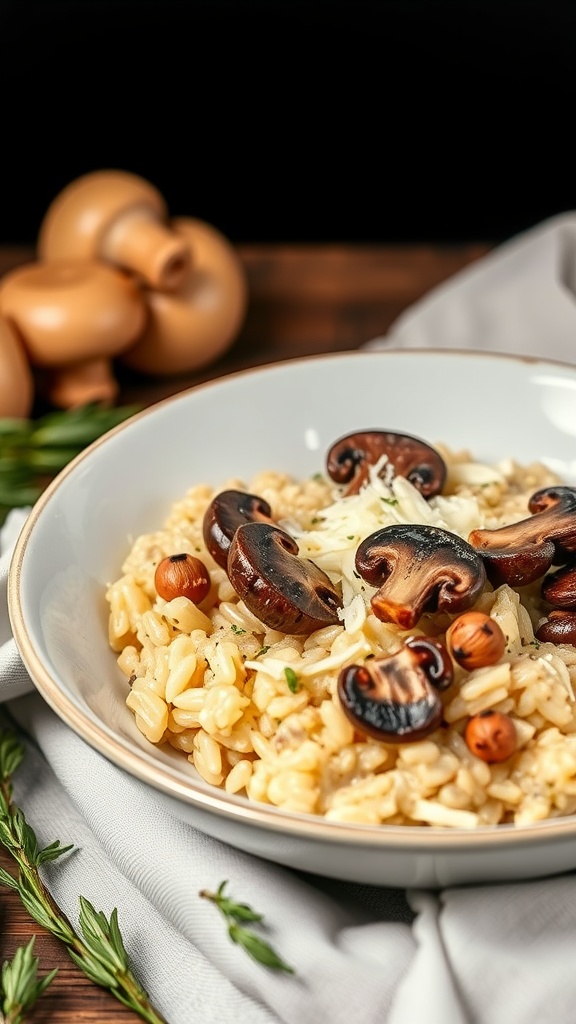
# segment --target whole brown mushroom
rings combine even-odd
[[[0,418],[27,418],[32,409],[34,396],[34,386],[33,377],[25,351],[16,331],[4,317],[0,316]]]
[[[139,176],[125,171],[111,169],[91,172],[73,181],[59,193],[48,208],[40,228],[38,242],[38,256],[42,261],[49,262],[64,260],[98,260],[134,273],[153,288],[168,289],[178,288],[189,270],[190,254],[187,241],[168,226],[166,205],[162,196],[153,185]]]
[[[138,372],[156,376],[167,376],[191,372],[213,362],[225,352],[236,338],[245,316],[248,296],[246,276],[240,258],[231,244],[216,228],[199,219],[179,218],[171,222],[172,229],[190,253],[190,268],[178,287],[169,291],[148,289],[143,290],[148,312],[146,327],[135,344],[123,353],[120,361]]]
[[[30,263],[9,272],[0,283],[0,311],[16,332],[31,365],[43,371],[48,397],[55,406],[67,408],[93,402],[110,405],[116,399],[118,388],[111,359],[132,343],[144,327],[146,312],[139,288],[130,277],[105,265],[94,262],[61,260],[52,264]]]

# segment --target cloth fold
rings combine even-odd
[[[26,513],[12,512],[0,535],[0,728],[15,727],[27,746],[27,755],[15,778],[15,796],[43,845],[57,838],[76,849],[44,868],[52,893],[72,920],[77,920],[80,893],[108,915],[117,906],[123,936],[138,977],[170,1024],[217,1024],[315,1024],[323,1018],[333,1024],[554,1024],[574,1019],[576,976],[567,966],[576,933],[576,883],[574,874],[513,884],[455,887],[439,892],[408,892],[318,878],[263,861],[208,837],[160,809],[154,791],[107,761],[72,732],[38,696],[18,656],[8,621],[6,585],[11,549]],[[526,232],[454,277],[401,316],[385,338],[374,339],[367,347],[439,347],[497,350],[573,361],[576,350],[576,214],[569,213]],[[265,936],[296,974],[272,973],[231,942],[216,907],[199,896],[200,889],[215,889],[226,879],[230,897],[248,903],[265,916]]]

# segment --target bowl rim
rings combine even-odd
[[[193,400],[196,394],[242,378],[312,363],[345,362],[358,358],[391,356],[411,359],[423,355],[450,359],[499,360],[515,364],[540,365],[561,370],[576,381],[576,367],[559,360],[510,353],[433,348],[396,349],[352,350],[294,357],[240,369],[187,387],[139,410],[94,441],[68,463],[47,486],[29,513],[17,538],[11,559],[8,578],[8,612],[14,638],[22,660],[37,691],[61,720],[89,745],[122,770],[164,794],[195,808],[275,833],[281,832],[329,843],[359,847],[378,846],[389,851],[414,850],[436,852],[532,845],[553,840],[576,838],[576,814],[542,820],[527,824],[487,825],[472,829],[419,825],[396,825],[355,823],[331,821],[319,816],[290,811],[230,794],[216,787],[207,791],[197,787],[193,778],[180,778],[160,760],[156,763],[149,761],[117,737],[110,735],[70,700],[56,678],[47,670],[35,648],[27,626],[21,591],[24,560],[32,534],[62,483],[90,458],[93,452],[124,431],[134,429],[139,422],[171,404]]]

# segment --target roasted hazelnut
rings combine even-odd
[[[517,735],[513,721],[507,714],[493,710],[486,710],[472,716],[468,721],[464,733],[464,739],[469,749],[475,756],[488,763],[496,763],[505,761],[515,752],[517,744]]]
[[[158,565],[155,572],[155,587],[159,596],[167,601],[172,600],[177,597],[186,597],[195,604],[199,604],[208,594],[211,584],[209,573],[202,560],[187,553],[179,553],[164,558]]]
[[[461,615],[453,621],[446,634],[446,641],[448,648],[454,659],[461,667],[470,670],[495,664],[503,656],[506,645],[506,639],[498,623],[487,614],[477,611],[470,611]]]

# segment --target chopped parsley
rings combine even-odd
[[[391,498],[381,497],[380,500],[384,503],[390,506],[398,506],[399,502],[397,498]]]
[[[231,631],[235,634],[239,636],[245,634],[246,630],[242,628],[237,626],[236,624],[232,624],[231,627]]]
[[[256,658],[262,656],[266,654],[270,648],[269,649],[269,645],[264,645],[266,646],[261,647],[259,651],[257,652],[255,656]]]
[[[299,688],[298,678],[294,670],[290,666],[286,666],[284,670],[285,675],[288,687],[293,694],[297,693]]]

